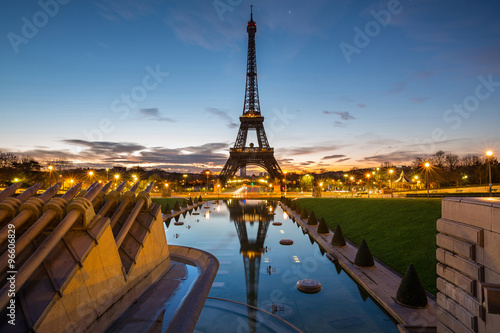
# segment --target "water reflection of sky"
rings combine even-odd
[[[203,207],[193,212],[200,214],[180,217],[180,221],[186,222],[181,226],[173,225],[173,220],[166,229],[168,243],[172,244],[196,247],[214,254],[219,259],[220,267],[211,289],[209,296],[250,304],[275,314],[306,332],[398,332],[396,326],[350,278],[323,255],[316,243],[312,244],[309,236],[303,234],[301,229],[274,203],[264,201],[250,200],[244,201],[232,200],[225,203],[221,200],[219,206],[213,201],[207,209]],[[202,332],[217,331],[226,325],[216,318],[211,318],[208,310],[204,310],[198,322],[197,331]],[[306,278],[318,280],[322,285],[322,290],[316,294],[303,294],[296,289],[296,281]],[[285,238],[293,240],[293,245],[288,246],[280,245],[279,240]],[[255,327],[248,326],[243,331],[254,331]],[[284,222],[281,226],[272,225],[274,221]],[[275,215],[268,214],[271,210]]]

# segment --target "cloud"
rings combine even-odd
[[[25,151],[21,154],[32,156],[41,162],[56,159],[63,159],[74,162],[76,165],[100,168],[108,167],[111,165],[121,165],[130,167],[136,165],[147,165],[181,172],[194,169],[201,170],[208,167],[213,168],[222,168],[227,158],[226,152],[229,147],[229,143],[220,142],[208,143],[198,146],[189,146],[176,148],[156,147],[147,147],[136,143],[99,141],[90,141],[75,139],[70,139],[60,141],[73,147],[73,149],[60,149],[56,150],[42,149],[37,149]]]
[[[335,121],[333,126],[336,127],[343,128],[347,126],[343,123],[339,121]]]
[[[396,82],[392,88],[387,91],[385,91],[389,94],[399,94],[405,90],[406,88],[407,82],[403,81],[401,82]]]
[[[352,158],[341,158],[343,159],[339,159],[335,162],[339,163],[350,160]]]
[[[176,121],[170,118],[166,117],[165,117],[161,115],[158,108],[148,108],[146,109],[141,109],[140,108],[139,113],[148,118],[148,120],[166,121],[170,122],[174,122]]]
[[[209,107],[210,108],[206,108],[206,111],[217,116],[221,119],[227,122],[226,126],[229,128],[233,128],[238,127],[238,126],[228,114],[226,111],[223,111],[215,108]]]
[[[345,112],[333,111],[325,111],[327,110],[323,111],[323,114],[334,114],[339,115],[342,120],[344,120],[357,119],[348,112],[346,110]]]
[[[137,19],[141,17],[147,16],[155,12],[154,6],[157,0],[144,0],[140,1],[130,0],[103,0],[99,3],[94,4],[99,8],[98,13],[105,19],[113,22],[117,22],[121,19],[129,21]]]
[[[323,160],[330,159],[336,159],[341,158],[347,156],[345,155],[327,155],[329,156],[325,156],[321,159]]]
[[[376,162],[380,163],[387,162],[393,162],[404,163],[412,161],[417,157],[421,155],[418,152],[409,150],[398,150],[389,153],[365,157],[359,162]]]
[[[117,154],[124,153],[130,153],[141,150],[146,149],[146,147],[138,144],[132,143],[115,142],[99,141],[90,141],[75,139],[70,139],[66,140],[62,140],[62,142],[72,145],[76,145],[86,147],[91,153],[96,154],[104,154],[113,153]]]
[[[366,104],[362,103],[357,103],[359,104],[355,104],[360,108],[365,108],[368,106]]]
[[[343,147],[344,146],[334,145],[327,145],[323,146],[320,146],[302,147],[287,149],[286,150],[286,154],[284,155],[304,155],[314,153],[325,152],[337,150]]]
[[[424,79],[429,78],[435,75],[435,73],[433,71],[429,70],[421,70],[423,71],[418,71],[413,73],[413,76]]]
[[[418,104],[422,103],[430,99],[431,98],[425,97],[413,97],[409,99],[411,100],[409,101],[411,101]]]

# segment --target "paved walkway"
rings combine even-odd
[[[307,225],[307,222],[301,220],[299,215],[290,210],[286,205],[280,203],[281,207],[311,235],[318,244],[337,260],[344,270],[358,283],[394,318],[404,327],[399,327],[402,332],[436,332],[437,320],[436,315],[437,303],[428,297],[428,306],[423,309],[415,309],[406,307],[396,303],[395,299],[402,277],[390,269],[386,267],[379,261],[374,258],[375,262],[375,266],[371,268],[367,268],[355,266],[354,261],[358,248],[348,242],[346,247],[335,247],[330,244],[333,237],[333,231],[328,234],[317,234],[317,226]]]

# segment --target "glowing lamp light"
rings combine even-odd
[[[494,154],[493,153],[491,150],[488,150],[486,153],[487,156],[490,157]]]

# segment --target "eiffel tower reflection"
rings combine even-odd
[[[267,205],[263,202],[254,202],[248,203],[244,200],[230,200],[227,204],[230,215],[230,220],[234,222],[240,243],[240,252],[243,258],[244,263],[246,286],[247,300],[247,304],[256,307],[258,303],[258,291],[261,257],[267,249],[264,244],[270,222],[274,219],[273,215],[269,214],[269,207],[273,207],[273,212],[276,204]],[[248,328],[249,332],[256,332],[257,326],[257,312],[254,308],[248,307]],[[249,237],[247,225],[253,226],[258,222],[257,236],[254,238]]]

